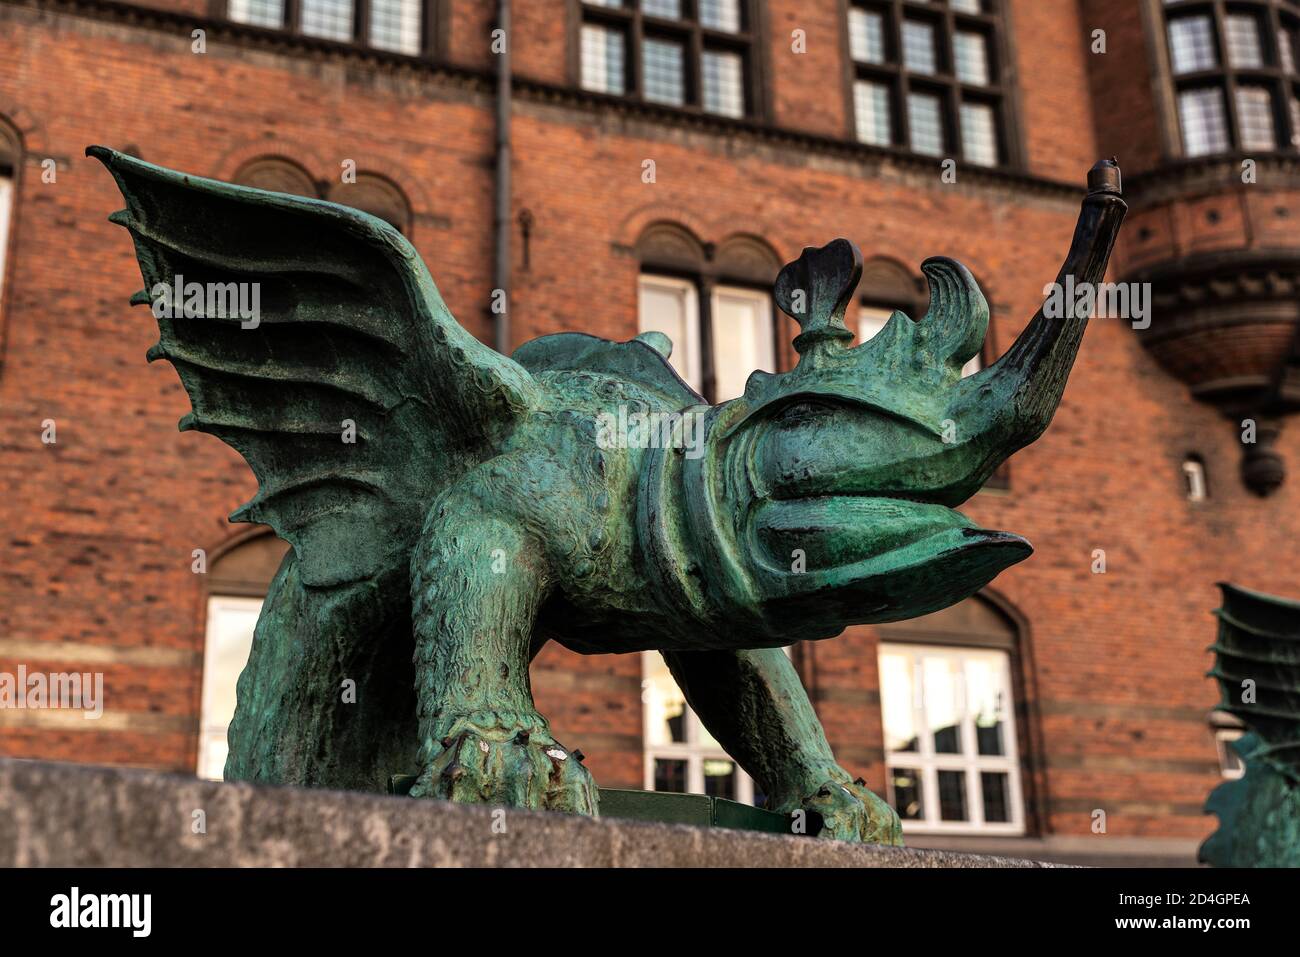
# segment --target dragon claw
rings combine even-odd
[[[866,787],[863,779],[858,778],[849,783],[846,774],[844,780],[834,779],[824,784],[799,803],[804,811],[818,815],[823,822],[819,837],[850,842],[903,846],[901,823],[895,809]]]
[[[570,751],[546,732],[529,732],[513,728],[467,725],[456,734],[442,737],[438,751],[430,757],[410,793],[411,797],[444,799],[464,803],[484,803],[540,810],[549,810],[596,816],[599,792],[589,772],[577,758],[579,752]]]

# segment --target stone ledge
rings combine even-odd
[[[942,851],[860,846],[808,838],[532,812],[364,794],[205,781],[186,776],[118,768],[0,759],[0,866],[187,867],[349,866],[756,867],[1020,868],[1053,866],[1036,862]],[[204,813],[207,833],[192,833],[197,810]]]

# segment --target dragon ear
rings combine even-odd
[[[913,342],[919,361],[937,365],[946,364],[958,369],[980,351],[986,337],[989,317],[987,302],[973,276],[960,262],[944,257],[933,257],[925,261],[921,268],[927,279],[930,291],[930,305],[925,315],[917,325]]]
[[[774,297],[779,307],[798,322],[802,332],[793,342],[803,361],[815,361],[818,354],[827,350],[844,349],[854,335],[844,324],[845,313],[862,274],[863,258],[855,244],[841,237],[820,248],[806,248],[797,260],[785,266],[778,275],[774,288]]]

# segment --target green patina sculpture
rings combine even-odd
[[[1240,718],[1250,732],[1230,744],[1244,763],[1245,775],[1216,787],[1207,801],[1206,810],[1219,816],[1220,828],[1200,846],[1199,860],[1220,867],[1300,867],[1300,603],[1221,583],[1223,603],[1216,613],[1220,621],[1217,640],[1211,647],[1217,658],[1211,673],[1221,690],[1220,709]]]
[[[806,251],[777,277],[775,301],[801,324],[794,370],[752,374],[742,397],[711,407],[672,371],[667,337],[650,333],[621,344],[575,333],[542,337],[503,357],[457,325],[412,246],[388,224],[351,208],[181,175],[103,148],[89,149],[115,176],[128,208],[110,218],[131,231],[146,287],[132,302],[153,303],[162,337],[148,355],[173,362],[193,402],[180,427],[213,433],[243,454],[259,480],[259,493],[231,518],[266,523],[293,546],[269,591],[238,692],[226,778],[382,791],[392,774],[415,774],[412,795],[596,814],[597,790],[582,763],[555,739],[531,700],[528,663],[548,640],[585,654],[659,650],[705,726],[760,784],[771,809],[819,814],[824,837],[900,843],[897,814],[836,762],[784,645],[836,636],[849,624],[896,621],[933,612],[968,596],[1032,550],[1019,536],[980,528],[952,509],[973,494],[1003,460],[1044,431],[1061,396],[1088,317],[1036,318],[999,362],[965,379],[960,370],[985,339],[988,306],[968,270],[948,258],[925,262],[932,304],[919,323],[897,312],[878,336],[853,349],[843,320],[862,270],[861,253],[845,239]],[[1114,162],[1095,166],[1072,247],[1058,281],[1099,282],[1125,209]],[[157,303],[179,274],[188,282],[259,284],[260,319],[241,322],[206,305],[176,319]],[[634,411],[668,417],[670,442],[619,432]],[[355,682],[355,704],[340,698],[346,681]]]

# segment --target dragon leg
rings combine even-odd
[[[666,651],[662,653],[676,681],[706,728],[765,790],[768,808],[785,813],[801,809],[822,819],[822,837],[871,843],[902,844],[900,822],[892,808],[836,763],[823,730],[794,666],[781,648],[732,651]]]
[[[256,629],[250,657],[237,685],[238,705],[228,733],[229,747],[225,779],[362,790],[383,791],[390,775],[414,771],[416,734],[410,658],[410,624],[401,604],[382,606],[367,587],[318,591],[300,586],[297,559],[291,550],[272,583]]]
[[[588,771],[554,737],[533,703],[528,671],[535,617],[549,586],[549,575],[537,538],[500,511],[486,512],[477,494],[465,488],[451,490],[433,505],[413,557],[412,592],[421,771],[411,796],[596,814],[597,790]]]

